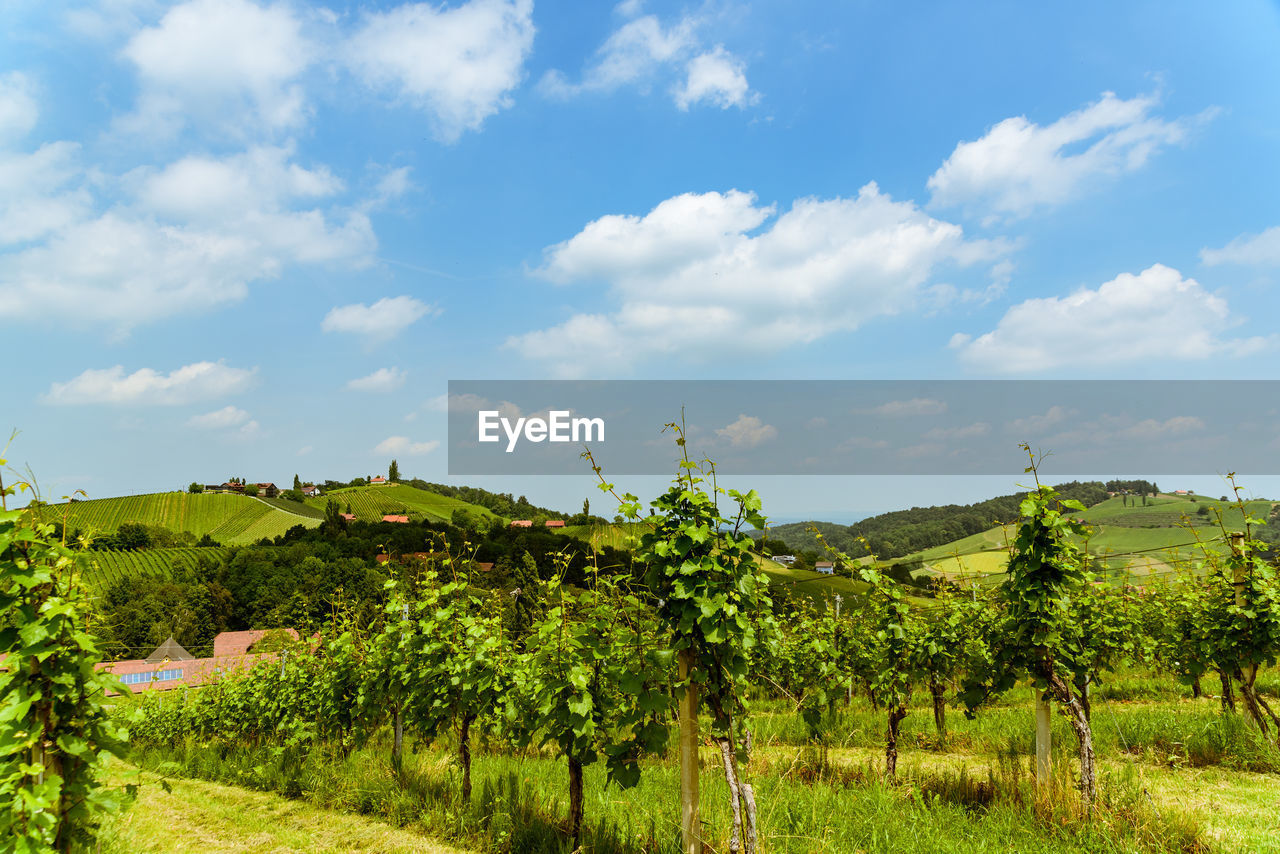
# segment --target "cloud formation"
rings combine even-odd
[[[1102,180],[1138,170],[1161,149],[1184,141],[1193,123],[1212,116],[1211,110],[1194,119],[1166,120],[1152,114],[1160,99],[1152,94],[1125,100],[1105,91],[1100,100],[1042,127],[1022,116],[1003,119],[978,140],[960,142],[939,169],[928,180],[933,206],[959,206],[998,218],[1022,218],[1038,208],[1064,203],[1097,186]]]
[[[347,390],[367,392],[384,393],[393,391],[403,386],[408,373],[396,367],[379,369],[364,377],[350,380],[345,386]]]
[[[43,398],[44,402],[57,405],[108,404],[153,405],[179,405],[236,394],[247,390],[253,383],[257,369],[232,368],[220,360],[216,362],[203,361],[180,367],[166,374],[145,367],[127,375],[121,365],[105,369],[89,369],[65,383],[54,382]]]
[[[406,294],[392,298],[383,298],[370,305],[359,303],[335,307],[330,310],[322,322],[322,331],[348,333],[370,336],[395,337],[419,319],[435,311],[434,307]]]
[[[440,446],[439,440],[430,440],[423,442],[413,442],[408,437],[400,436],[390,436],[375,446],[374,453],[381,454],[393,454],[426,455]]]
[[[959,226],[932,218],[909,202],[895,202],[870,182],[854,198],[801,198],[780,216],[773,205],[758,205],[754,194],[737,191],[685,194],[665,200],[644,216],[607,215],[588,224],[575,236],[546,250],[537,275],[556,283],[603,284],[618,307],[609,312],[576,314],[557,326],[511,337],[506,343],[527,358],[550,363],[562,375],[624,368],[641,359],[675,353],[706,357],[732,351],[774,351],[861,326],[870,319],[909,310],[919,304],[936,269],[998,258],[1008,248],[999,241],[967,240]]]
[[[1275,342],[1263,337],[1231,338],[1227,333],[1236,324],[1225,299],[1205,290],[1195,279],[1185,278],[1177,270],[1157,263],[1137,274],[1124,273],[1094,289],[1083,287],[1064,297],[1032,298],[1009,308],[993,330],[975,338],[959,332],[950,342],[963,361],[976,368],[1002,373],[1037,372],[1065,366],[1108,366],[1146,359],[1198,360],[1217,355],[1239,356],[1260,351]]]
[[[1256,234],[1237,237],[1225,246],[1218,249],[1201,249],[1200,256],[1205,264],[1212,266],[1227,264],[1263,267],[1280,267],[1280,226],[1274,226]]]

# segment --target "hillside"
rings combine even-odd
[[[500,518],[487,508],[424,490],[402,483],[350,487],[331,491],[321,496],[307,499],[306,503],[311,510],[316,511],[323,517],[323,511],[329,500],[337,501],[344,513],[348,506],[359,521],[378,521],[386,514],[404,514],[414,520],[437,521],[450,521],[456,511],[463,510],[480,519],[491,520]]]
[[[177,569],[195,569],[201,560],[218,561],[228,554],[228,548],[177,547],[173,548],[151,548],[132,551],[89,551],[86,558],[88,566],[86,578],[95,589],[104,590],[130,577],[144,575],[156,578],[170,578]]]
[[[222,545],[239,545],[253,543],[265,537],[275,538],[294,526],[316,527],[321,521],[304,508],[293,511],[282,509],[278,504],[245,496],[226,494],[192,494],[184,492],[169,492],[78,501],[41,507],[41,516],[44,521],[64,523],[68,530],[93,535],[113,533],[123,524],[130,522],[162,527],[174,532],[188,532],[197,537],[208,535]]]

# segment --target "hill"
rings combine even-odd
[[[232,494],[190,494],[183,491],[77,501],[43,506],[40,511],[41,518],[48,522],[62,522],[68,530],[91,535],[114,533],[121,525],[129,522],[162,527],[174,532],[191,534],[198,538],[207,534],[222,545],[239,545],[253,543],[265,537],[275,538],[294,526],[316,527],[321,521],[305,508],[287,510],[267,500]]]
[[[407,514],[412,520],[439,521],[450,521],[456,511],[462,510],[481,520],[489,521],[501,518],[487,508],[401,483],[349,487],[331,491],[321,496],[307,499],[308,507],[323,517],[323,511],[329,500],[335,500],[344,511],[348,506],[360,521],[380,521],[384,514]]]
[[[193,569],[203,560],[218,561],[227,555],[229,550],[225,548],[176,547],[172,548],[152,548],[129,551],[107,551],[95,550],[87,553],[88,570],[85,576],[91,586],[99,590],[105,590],[129,577],[143,575],[158,578],[170,578],[178,568]]]

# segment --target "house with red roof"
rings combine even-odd
[[[526,527],[524,528],[532,527],[533,521],[525,519],[527,520],[513,520],[509,523],[509,527]]]
[[[565,527],[565,522],[562,520],[547,520],[544,524],[546,528],[561,528]]]
[[[387,514],[382,516],[382,522],[403,523],[407,523],[410,521],[409,516],[400,514]]]

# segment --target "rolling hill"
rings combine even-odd
[[[336,500],[344,511],[348,506],[359,521],[379,521],[385,514],[404,514],[415,520],[449,522],[456,510],[463,510],[486,521],[501,518],[486,508],[400,483],[382,484],[333,490],[321,496],[307,499],[308,507],[319,512],[321,517],[329,500]]]
[[[207,534],[223,545],[241,545],[255,542],[263,538],[280,536],[294,526],[317,527],[321,520],[304,507],[294,511],[285,509],[264,499],[228,494],[192,494],[184,492],[170,492],[77,501],[41,507],[41,517],[44,521],[64,523],[68,529],[94,535],[114,532],[124,523],[131,522],[162,527],[175,532],[188,532],[197,537]]]

